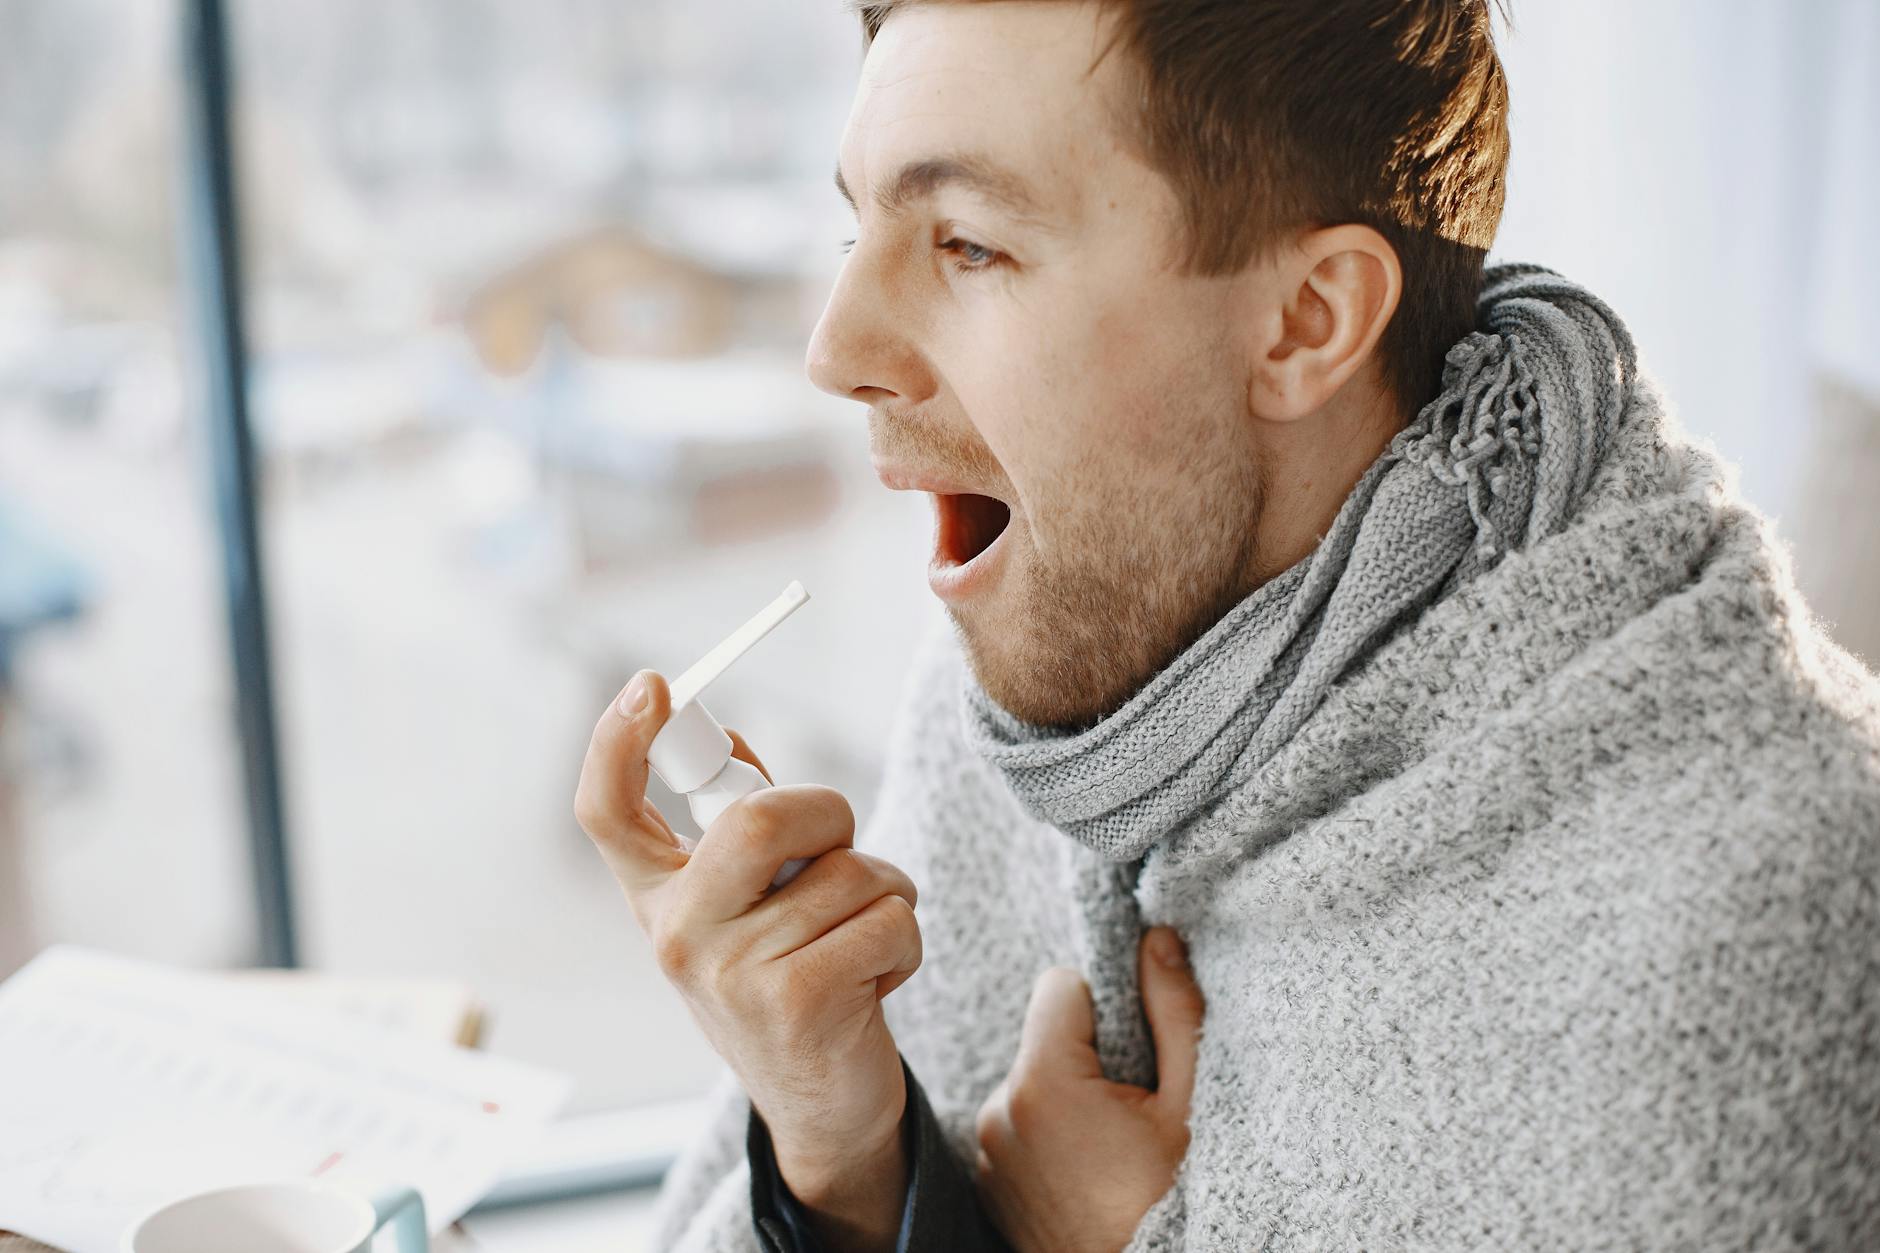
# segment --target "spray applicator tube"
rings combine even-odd
[[[699,700],[702,691],[749,648],[809,599],[800,582],[792,581],[777,598],[688,669],[671,686],[671,715],[649,747],[648,763],[670,790],[686,795],[692,816],[703,832],[736,800],[768,785],[761,771],[732,755],[733,745],[728,735]],[[786,861],[773,880],[773,888],[784,885],[807,864],[806,858]],[[697,841],[681,838],[689,853]]]

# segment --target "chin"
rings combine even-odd
[[[975,677],[988,696],[1012,716],[1039,727],[1070,734],[1085,731],[1119,709],[1217,621],[1240,598],[1241,590],[1229,583],[1197,589],[1191,581],[1182,597],[1135,581],[1125,588],[1108,579],[1068,577],[1059,587],[1040,588],[1033,563],[1020,560],[1006,573],[1013,575],[980,602],[949,606],[949,615]]]
[[[948,612],[973,675],[986,694],[1008,714],[1033,725],[1073,733],[1095,724],[1113,704],[1087,663],[1082,668],[1069,663],[1063,652],[1064,641],[1037,638],[1033,630],[950,608]]]

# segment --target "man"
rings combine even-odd
[[[837,164],[859,231],[808,353],[819,386],[867,405],[874,462],[887,486],[936,494],[934,584],[952,628],[923,644],[898,716],[875,821],[855,844],[849,806],[826,787],[776,786],[728,808],[689,858],[644,796],[646,747],[671,708],[664,679],[642,672],[597,725],[575,804],[674,981],[738,1080],[664,1194],[662,1249],[1857,1248],[1879,1244],[1880,702],[1873,679],[1815,630],[1760,519],[1732,495],[1725,467],[1678,433],[1619,320],[1591,294],[1538,267],[1482,267],[1504,198],[1506,91],[1479,0],[904,0],[862,8],[870,49]],[[789,857],[815,858],[797,881],[767,894],[772,872]]]

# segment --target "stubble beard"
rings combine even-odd
[[[1071,734],[1087,729],[1119,708],[1265,579],[1254,567],[1257,520],[1267,494],[1258,463],[1244,456],[1216,463],[1211,474],[1195,474],[1176,498],[1135,496],[1124,508],[1088,510],[1070,539],[1059,537],[1047,562],[1030,542],[1015,553],[998,598],[983,615],[970,608],[948,610],[956,633],[981,686],[1004,710],[1028,723]]]

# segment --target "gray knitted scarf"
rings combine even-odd
[[[1492,565],[1503,553],[1560,531],[1578,506],[1615,432],[1637,375],[1631,336],[1604,302],[1554,272],[1529,264],[1489,268],[1477,309],[1479,327],[1447,352],[1441,391],[1368,469],[1311,555],[1251,593],[1115,712],[1074,735],[1024,722],[997,705],[968,671],[962,687],[963,721],[973,749],[995,766],[1028,812],[1060,829],[1112,864],[1130,861],[1240,787],[1295,734],[1338,681],[1421,610]]]

